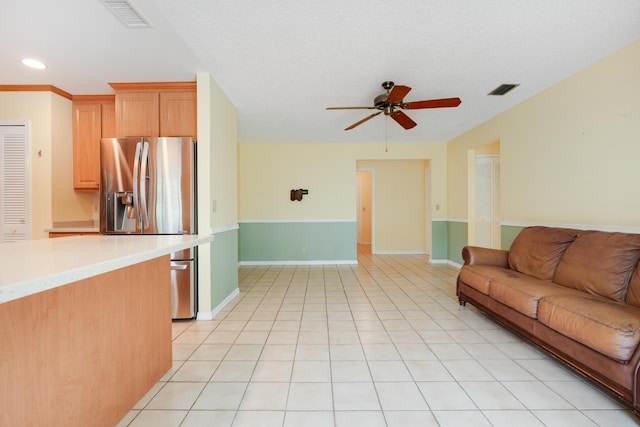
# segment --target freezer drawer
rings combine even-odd
[[[171,260],[171,287],[172,319],[190,319],[195,317],[195,269],[194,267],[195,261],[175,261]]]

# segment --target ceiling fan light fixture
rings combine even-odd
[[[519,84],[501,84],[501,85],[495,88],[495,89],[488,93],[488,95],[495,96],[502,96],[506,94],[515,88],[519,86]]]
[[[396,85],[391,81],[386,81],[381,84],[387,92],[375,97],[373,106],[353,107],[328,107],[327,110],[356,109],[376,109],[380,111],[370,115],[344,129],[349,131],[383,112],[385,116],[389,116],[405,129],[411,129],[417,125],[410,117],[400,110],[409,110],[457,107],[462,101],[458,98],[448,98],[409,102],[404,102],[404,97],[412,90],[410,86]]]

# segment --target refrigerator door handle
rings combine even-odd
[[[148,198],[151,195],[147,193],[147,180],[150,180],[150,162],[149,143],[146,141],[142,141],[141,166],[139,178],[140,194],[141,215],[142,215],[143,228],[149,228],[149,223]]]
[[[140,201],[139,196],[140,190],[139,186],[140,178],[139,180],[140,172],[140,158],[142,150],[142,142],[137,142],[134,159],[133,178],[133,205],[136,216],[137,224],[142,228],[141,224],[140,209]]]

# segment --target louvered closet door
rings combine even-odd
[[[0,125],[0,242],[6,242],[31,239],[29,208],[29,197],[28,193],[29,183],[27,135],[26,126],[22,125]]]

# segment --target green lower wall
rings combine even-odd
[[[461,256],[462,250],[468,243],[468,226],[467,222],[453,221],[448,222],[448,260],[459,264],[463,264],[462,254]]]
[[[468,225],[466,222],[454,221],[434,221],[432,226],[433,234],[433,250],[432,260],[441,261],[446,260],[461,264],[463,263],[461,252],[468,242]],[[501,228],[501,248],[507,250],[509,249],[514,239],[524,227],[520,226],[507,226],[503,225]]]
[[[215,233],[214,239],[211,243],[211,307],[215,308],[223,301],[234,291],[238,288],[238,229]]]
[[[501,248],[505,250],[509,249],[512,243],[515,238],[520,232],[524,227],[516,226],[509,226],[501,225]]]
[[[237,261],[248,263],[255,262],[277,262],[346,261],[357,261],[357,249],[356,240],[357,226],[356,222],[347,221],[343,222],[253,222],[240,224],[237,248],[238,260],[232,259],[227,251],[233,250],[233,241],[226,242],[235,238],[235,230],[230,237],[231,232],[223,233],[214,240],[212,259],[214,284],[218,274],[223,274],[222,281],[233,280],[237,283],[237,270],[234,270],[235,277],[228,277],[233,269],[228,265],[237,265]],[[463,221],[432,221],[432,261],[449,261],[460,264],[464,263],[461,253],[468,240],[468,224]],[[523,227],[515,226],[501,226],[501,248],[507,249]],[[212,299],[216,299],[217,287],[213,286]],[[216,256],[218,246],[224,252]],[[220,291],[225,297],[230,292]]]
[[[432,248],[431,261],[443,261],[448,259],[448,221],[432,221]]]
[[[354,221],[332,222],[254,222],[240,223],[239,236],[239,260],[246,263],[257,262],[272,262],[353,261],[357,260],[357,223]]]

